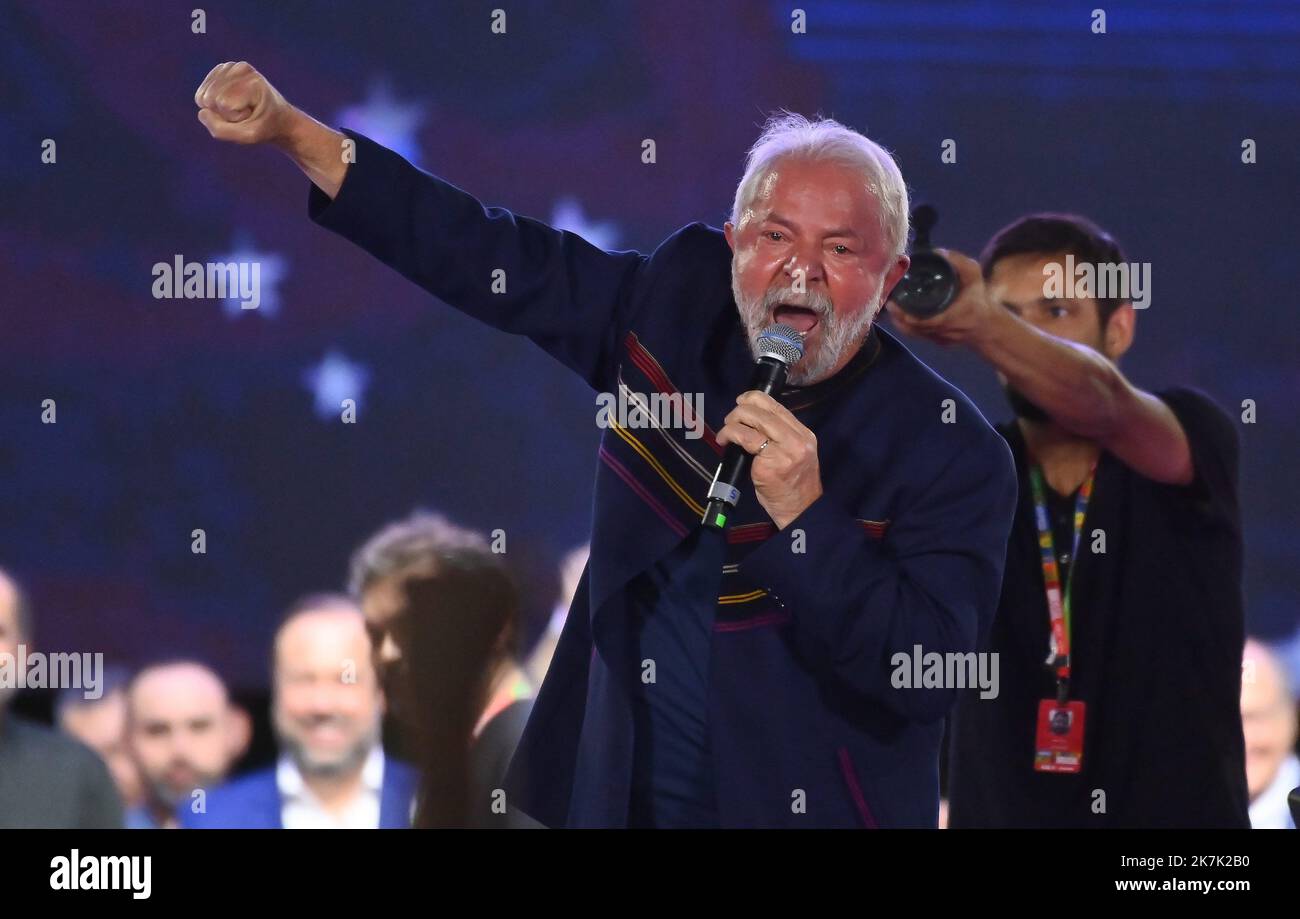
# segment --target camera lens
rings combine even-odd
[[[958,285],[957,279],[949,263],[943,257],[927,250],[913,254],[910,266],[891,293],[891,299],[908,314],[917,318],[928,318],[939,314],[949,306],[955,297]]]

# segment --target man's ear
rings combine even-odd
[[[730,221],[728,221],[723,224],[724,235],[729,246],[734,253],[735,250],[735,225]]]
[[[246,754],[251,744],[253,730],[251,717],[247,711],[237,704],[228,703],[224,717],[226,736],[227,767],[237,762]]]
[[[887,299],[900,279],[906,272],[910,265],[910,256],[906,254],[901,254],[896,259],[886,274],[884,282],[884,292],[883,297]]]
[[[1135,311],[1130,301],[1124,301],[1110,316],[1104,330],[1103,342],[1105,355],[1116,362],[1132,345],[1135,332]]]

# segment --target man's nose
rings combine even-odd
[[[339,705],[339,693],[347,688],[347,684],[340,678],[336,681],[321,680],[303,698],[303,708],[309,718],[331,717],[337,712]]]
[[[819,251],[810,247],[803,247],[791,257],[784,267],[784,271],[792,286],[802,277],[805,287],[810,287],[815,283],[820,283],[824,282],[823,268]]]

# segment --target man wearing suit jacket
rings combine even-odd
[[[571,234],[484,204],[360,135],[333,131],[292,106],[253,68],[243,62],[215,67],[196,92],[200,121],[220,140],[278,145],[311,179],[309,214],[452,306],[506,332],[527,336],[602,394],[638,406],[676,398],[680,417],[633,424],[621,411],[604,425],[595,490],[591,556],[506,783],[514,804],[549,826],[724,827],[934,827],[938,817],[938,746],[956,685],[902,686],[899,667],[912,656],[972,654],[995,609],[1016,487],[1009,451],[971,403],[872,322],[885,296],[906,269],[907,192],[896,165],[884,149],[834,121],[775,117],[751,152],[730,219],[721,231],[697,222],[674,233],[652,254],[603,251]],[[748,391],[758,331],[776,320],[803,332],[805,355],[775,398]],[[728,442],[755,456],[746,494],[721,532],[700,526],[710,476]]]
[[[417,779],[413,769],[385,756],[379,740],[384,701],[373,665],[363,617],[353,602],[342,595],[313,595],[292,605],[275,638],[273,686],[273,721],[282,753],[276,765],[208,791],[200,802],[181,806],[179,817],[183,828],[314,829],[408,828]]]

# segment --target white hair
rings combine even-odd
[[[748,152],[744,173],[737,188],[730,221],[739,226],[743,212],[752,204],[762,180],[780,158],[792,156],[809,160],[834,162],[862,171],[867,188],[879,204],[881,233],[892,258],[901,255],[906,249],[909,221],[909,194],[902,175],[890,152],[865,136],[833,119],[820,117],[811,120],[801,114],[781,110],[767,119],[760,136]]]

